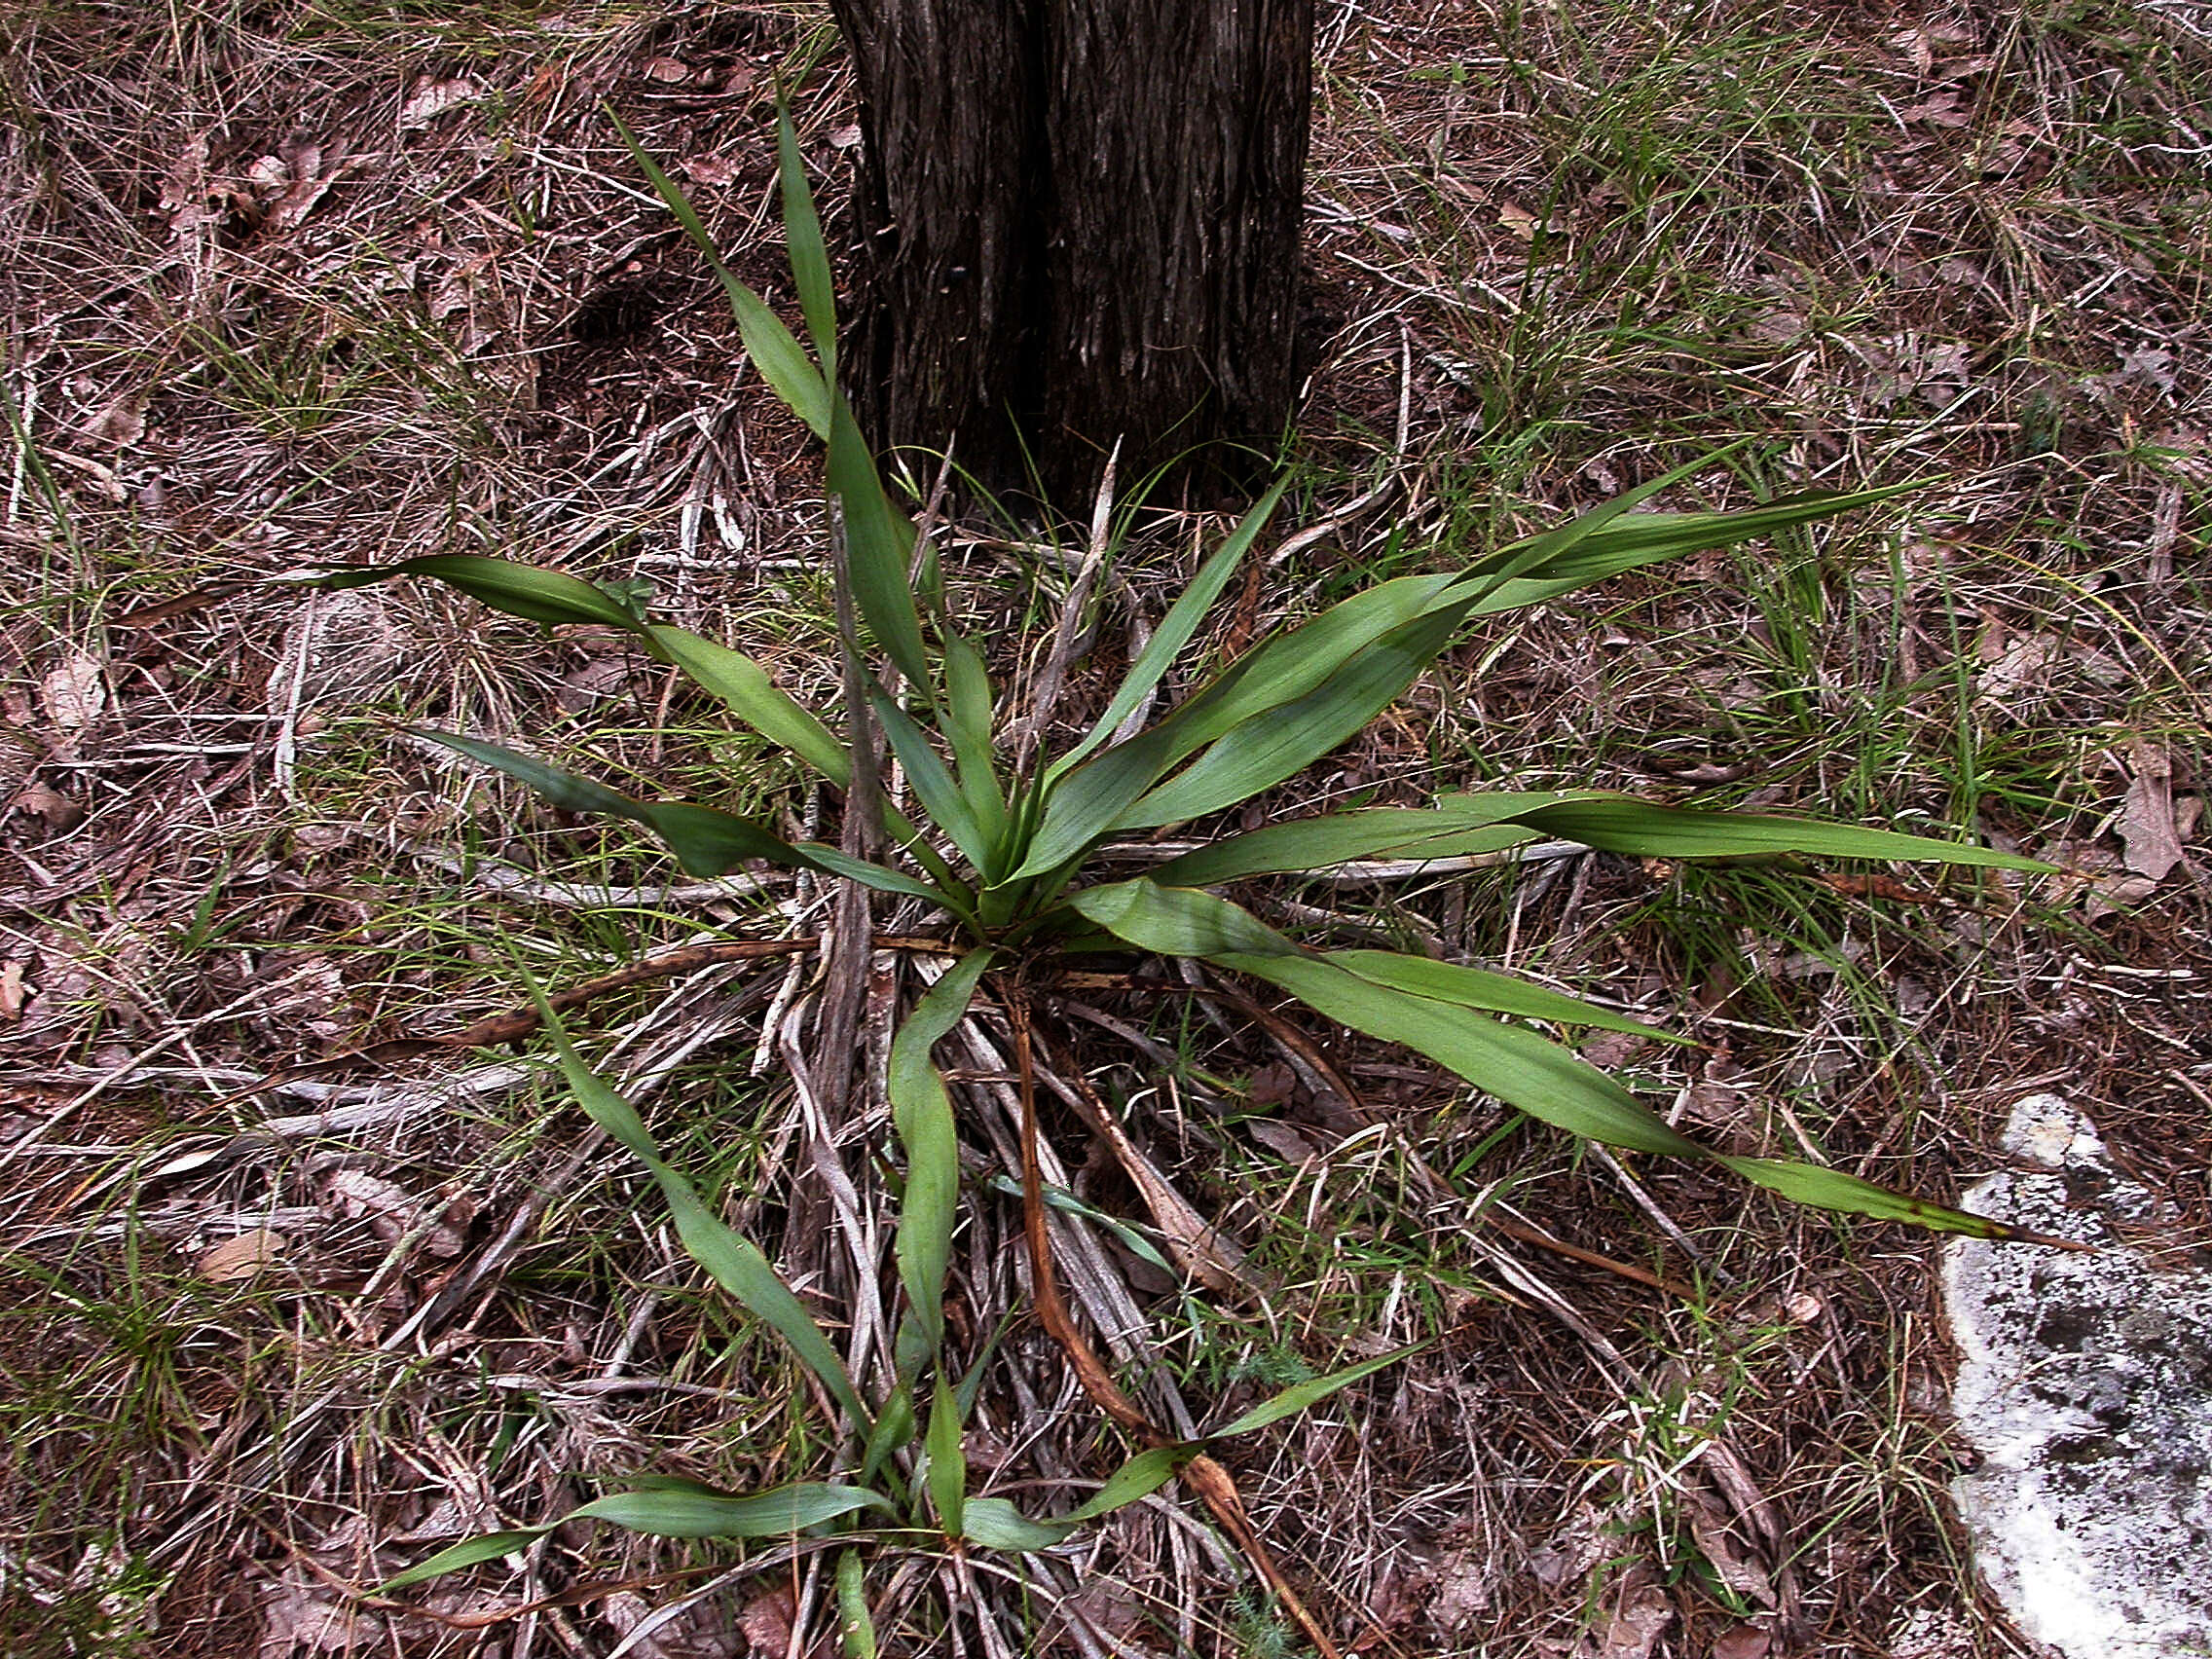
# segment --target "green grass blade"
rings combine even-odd
[[[820,222],[788,107],[778,98],[779,177],[788,254],[805,321],[826,382],[835,384],[836,317],[833,282]]]
[[[354,588],[399,575],[426,575],[445,582],[493,608],[535,622],[599,624],[636,633],[640,625],[636,616],[597,585],[565,573],[484,555],[443,554],[424,556],[387,565],[346,568],[317,574],[313,585],[333,590]]]
[[[1520,822],[1553,834],[1605,850],[1635,856],[1672,858],[1751,857],[1789,854],[1940,863],[2048,874],[2052,866],[1992,849],[1900,832],[1770,815],[1663,807],[1625,797],[1597,797],[1546,806],[1521,816]]]
[[[758,1247],[730,1229],[705,1203],[688,1181],[664,1161],[636,1109],[586,1066],[570,1042],[565,1027],[533,980],[532,991],[545,1027],[555,1044],[563,1074],[588,1116],[648,1169],[661,1189],[687,1253],[751,1313],[771,1328],[814,1375],[862,1434],[866,1432],[871,1419],[836,1352],[802,1303],[783,1282]]]
[[[1209,1441],[1250,1432],[1304,1412],[1330,1395],[1358,1381],[1421,1350],[1427,1345],[1416,1344],[1358,1363],[1350,1367],[1291,1385],[1207,1436]]]
[[[935,1378],[931,1411],[925,1433],[925,1451],[928,1458],[927,1481],[933,1511],[947,1537],[963,1537],[967,1475],[961,1416],[949,1382],[940,1370]]]
[[[1508,975],[1380,949],[1326,952],[1326,959],[1377,984],[1459,1007],[1545,1022],[1592,1027],[1631,1034],[1672,1044],[1695,1046],[1688,1038]]]
[[[839,789],[849,784],[851,761],[846,748],[818,718],[781,690],[751,657],[686,630],[664,625],[649,625],[643,631],[656,652],[727,707],[752,729],[797,756]]]
[[[1054,764],[1053,776],[1064,772],[1108,740],[1116,730],[1151,695],[1177,660],[1263,531],[1291,483],[1287,475],[1277,481],[1242,519],[1235,530],[1203,564],[1188,588],[1180,595],[1130,667],[1107,708],[1084,739]]]
[[[631,156],[719,279],[737,322],[745,352],[770,387],[821,439],[831,435],[831,386],[793,336],[756,292],[738,280],[721,260],[710,235],[684,194],[655,163],[610,109],[608,116]]]
[[[894,1247],[899,1273],[912,1311],[935,1357],[943,1340],[943,1299],[957,1208],[959,1172],[956,1127],[948,1094],[931,1053],[967,1012],[980,977],[995,957],[989,948],[971,951],[924,995],[894,1038],[888,1061],[888,1092],[895,1125],[907,1159],[905,1193]]]

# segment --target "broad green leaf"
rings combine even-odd
[[[781,690],[752,658],[683,629],[650,624],[644,633],[656,651],[712,695],[721,700],[742,721],[770,740],[796,755],[841,790],[849,784],[850,758],[845,747],[819,719]]]
[[[857,1548],[840,1552],[834,1571],[835,1588],[838,1605],[841,1643],[847,1659],[877,1659],[878,1647],[876,1632],[866,1599],[865,1558]]]
[[[459,1571],[517,1552],[551,1530],[555,1524],[489,1533],[454,1544],[385,1581],[375,1592],[382,1597],[455,1571]]]
[[[1663,807],[1625,797],[1594,797],[1543,807],[1521,816],[1519,821],[1550,833],[1609,851],[1637,856],[1686,858],[1760,856],[1788,853],[1899,861],[1910,860],[1994,867],[2043,873],[2051,867],[2035,861],[1976,846],[1899,832],[1768,815]]]
[[[1443,610],[1415,619],[1359,651],[1323,684],[1302,698],[1240,724],[1218,739],[1184,771],[1143,797],[1112,827],[1117,830],[1148,828],[1197,819],[1247,799],[1300,772],[1360,732],[1429,668],[1460,624],[1460,613]]]
[[[745,352],[770,387],[820,438],[829,438],[831,431],[831,387],[787,327],[755,291],[737,279],[721,260],[711,236],[682,191],[652,160],[617,117],[608,114],[624,145],[720,281],[737,323]]]
[[[892,1510],[883,1495],[861,1488],[811,1483],[797,1483],[740,1497],[699,1488],[661,1487],[654,1490],[613,1493],[585,1504],[571,1513],[569,1520],[599,1519],[639,1531],[665,1536],[753,1538],[789,1536],[864,1509]]]
[[[1299,947],[1233,903],[1198,890],[1161,887],[1149,879],[1139,879],[1088,889],[1073,895],[1068,903],[1078,913],[1139,948],[1164,955],[1210,958],[1225,954],[1298,956]]]
[[[1508,975],[1394,952],[1376,950],[1328,951],[1326,959],[1375,983],[1445,1003],[1534,1020],[1585,1026],[1632,1034],[1673,1044],[1695,1046],[1688,1038]]]
[[[484,555],[443,554],[424,556],[388,565],[342,569],[316,577],[315,585],[330,589],[354,588],[401,574],[432,576],[502,612],[537,622],[601,624],[629,632],[638,632],[638,620],[623,606],[595,584],[571,575]]]
[[[971,952],[941,977],[918,1003],[893,1040],[888,1062],[888,1091],[896,1130],[906,1154],[907,1173],[895,1248],[900,1276],[914,1316],[927,1337],[933,1358],[942,1345],[943,1297],[957,1209],[959,1171],[956,1126],[947,1093],[931,1052],[967,1012],[980,977],[995,954],[987,947]]]
[[[831,398],[827,474],[829,486],[842,507],[846,569],[854,603],[880,649],[918,691],[934,703],[938,692],[929,666],[917,608],[907,571],[918,540],[916,528],[886,496],[874,460],[842,394]]]
[[[733,1231],[706,1205],[688,1180],[665,1161],[636,1109],[586,1066],[570,1042],[565,1027],[533,980],[531,988],[546,1029],[555,1044],[564,1076],[588,1116],[643,1163],[660,1186],[686,1252],[750,1312],[773,1329],[864,1433],[871,1419],[836,1352],[798,1298],[786,1286],[758,1247]]]
[[[1048,1549],[1065,1539],[1074,1529],[1068,1524],[1040,1522],[1024,1516],[1011,1501],[1001,1498],[984,1497],[966,1500],[965,1521],[962,1535],[970,1542],[989,1548],[1013,1552],[1032,1552]]]
[[[788,254],[805,319],[826,383],[835,383],[836,316],[833,284],[824,239],[789,110],[779,99],[778,114],[779,177]]]
[[[963,1422],[949,1383],[940,1370],[935,1378],[931,1411],[925,1434],[928,1489],[934,1513],[948,1537],[964,1536],[963,1516],[966,1505],[967,1465],[963,1447]]]
[[[1292,481],[1286,474],[1250,509],[1234,532],[1204,563],[1138,654],[1107,707],[1087,736],[1052,767],[1055,775],[1068,769],[1103,744],[1156,689],[1177,660],[1257,539]]]
[[[922,729],[890,698],[877,689],[870,692],[869,700],[886,739],[902,766],[925,814],[953,843],[977,869],[980,870],[989,859],[995,841],[977,818],[964,792]]]
[[[1219,1439],[1249,1432],[1309,1410],[1314,1404],[1353,1382],[1419,1351],[1427,1345],[1417,1344],[1378,1356],[1331,1374],[1293,1384],[1241,1415],[1206,1438]]]

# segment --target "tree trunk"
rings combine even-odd
[[[1293,405],[1303,173],[1309,117],[1312,0],[831,0],[859,76],[864,152],[856,207],[861,277],[857,314],[842,355],[845,384],[865,428],[880,447],[943,451],[991,491],[1043,492],[1065,506],[1083,503],[1118,439],[1124,484],[1203,443],[1202,472],[1250,475],[1254,467],[1220,442],[1249,439],[1271,453]]]

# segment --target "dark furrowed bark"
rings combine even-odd
[[[1201,444],[1200,473],[1251,474],[1221,440],[1248,440],[1271,452],[1293,403],[1302,186],[1310,100],[1311,0],[834,0],[859,75],[865,151],[856,206],[861,292],[844,362],[847,390],[878,445],[944,449],[989,489],[1026,493],[1033,463],[1050,498],[1080,504],[1119,438],[1124,481]]]

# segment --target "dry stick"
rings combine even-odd
[[[1025,1236],[1031,1261],[1034,1295],[1041,1323],[1068,1355],[1081,1384],[1093,1402],[1123,1428],[1152,1447],[1173,1444],[1172,1439],[1159,1430],[1108,1373],[1069,1316],[1054,1276],[1037,1152],[1038,1133],[1030,1021],[1026,999],[1014,989],[1004,1001],[1014,1036],[1020,1100]],[[1325,1659],[1343,1659],[1343,1653],[1298,1595],[1248,1519],[1233,1476],[1211,1456],[1200,1453],[1183,1465],[1179,1477],[1200,1497],[1224,1530],[1269,1585],[1278,1601]]]

